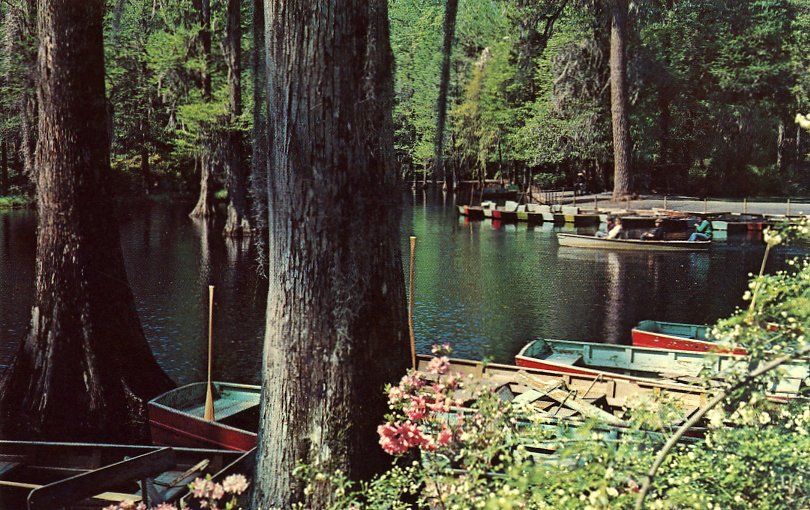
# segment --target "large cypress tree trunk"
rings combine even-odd
[[[388,464],[375,432],[387,409],[382,386],[402,374],[407,363],[407,330],[399,232],[401,210],[398,173],[393,159],[392,86],[393,58],[390,47],[386,0],[267,0],[265,7],[268,39],[269,125],[272,141],[269,205],[269,284],[257,474],[252,508],[290,508],[292,501],[302,501],[307,508],[326,508],[333,495],[325,484],[316,485],[306,495],[292,473],[299,461],[331,470],[340,468],[354,478],[368,477]]]
[[[213,216],[215,212],[213,182],[213,169],[212,138],[210,133],[205,133],[201,145],[200,188],[198,201],[190,214],[191,217],[200,217],[205,218]],[[210,0],[199,0],[195,3],[198,10],[201,29],[199,36],[199,42],[203,60],[203,66],[201,79],[202,94],[204,102],[210,102],[212,93],[211,86],[211,21]]]
[[[40,109],[37,156],[38,228],[35,296],[30,327],[11,366],[4,375],[0,392],[0,428],[4,437],[131,442],[145,437],[145,402],[173,385],[156,363],[143,334],[126,275],[110,190],[109,146],[104,81],[104,58],[102,32],[104,0],[40,0],[38,22],[41,39],[38,64]]]
[[[613,200],[627,199],[632,193],[631,144],[629,125],[626,51],[627,39],[628,0],[609,0],[611,9],[610,59],[609,57],[610,73],[612,126],[614,154],[614,177]]]
[[[443,29],[444,33],[442,65],[441,69],[439,93],[437,103],[437,120],[435,150],[435,172],[442,176],[445,189],[454,190],[454,185],[452,174],[448,173],[444,160],[444,151],[445,129],[449,86],[453,40],[455,33],[458,0],[446,0]]]
[[[253,111],[251,168],[250,177],[250,201],[252,212],[252,223],[254,227],[254,243],[256,244],[260,267],[266,270],[267,222],[267,191],[268,179],[267,156],[268,152],[267,109],[265,47],[264,0],[253,0],[252,4],[253,8],[252,30],[253,34],[253,49],[251,59],[251,67],[253,83]]]
[[[227,74],[229,91],[229,127],[226,135],[227,145],[225,149],[225,159],[228,199],[226,222],[223,233],[227,236],[240,236],[250,234],[250,212],[248,204],[248,177],[243,159],[245,150],[243,133],[236,124],[242,113],[241,80],[241,0],[228,0],[225,41],[223,45],[228,72]]]

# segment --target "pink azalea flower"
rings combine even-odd
[[[461,380],[457,374],[452,374],[447,376],[444,380],[444,384],[447,389],[451,390],[455,390],[459,388]]]
[[[440,345],[433,345],[431,349],[432,354],[437,355],[448,355],[453,351],[449,343],[444,343]]]
[[[386,453],[393,455],[398,455],[404,453],[408,448],[403,442],[398,432],[398,428],[390,424],[385,424],[378,427],[377,431],[380,438],[379,443]]]
[[[409,407],[405,411],[409,419],[413,421],[418,421],[425,417],[426,413],[426,403],[423,397],[416,396],[412,398]]]
[[[202,478],[196,478],[189,486],[191,490],[194,497],[198,499],[202,499],[208,497],[208,481]]]
[[[440,375],[444,374],[448,371],[450,367],[449,358],[446,356],[432,358],[428,365],[428,371],[432,373]]]
[[[446,424],[443,424],[441,431],[437,434],[437,441],[440,446],[445,446],[449,444],[452,440],[453,436],[452,432]]]
[[[398,402],[403,399],[404,393],[400,387],[391,387],[388,393],[388,397],[389,403],[394,404]]]
[[[218,483],[214,483],[212,488],[211,491],[210,497],[215,500],[219,500],[223,497],[225,493],[224,489],[222,485]]]
[[[171,504],[167,503],[162,503],[151,509],[154,510],[178,510],[176,509],[178,508]]]
[[[399,386],[400,390],[404,393],[408,393],[413,390],[421,388],[424,384],[424,381],[416,374],[409,374],[402,377]]]
[[[242,494],[248,487],[249,483],[244,475],[238,474],[234,474],[227,477],[223,480],[222,485],[224,492],[231,494]]]

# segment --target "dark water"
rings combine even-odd
[[[469,222],[457,217],[451,196],[407,194],[402,230],[403,250],[407,270],[407,237],[413,232],[418,238],[416,273],[415,329],[419,351],[426,352],[433,343],[450,341],[460,356],[509,362],[525,341],[533,336],[627,343],[631,326],[643,319],[704,323],[726,316],[741,304],[748,273],[758,270],[764,249],[760,241],[743,237],[716,243],[709,253],[620,253],[557,247],[554,234],[558,229],[547,226],[510,225],[499,227],[489,221]],[[120,213],[122,241],[130,281],[146,334],[161,365],[180,384],[204,378],[205,368],[208,284],[216,285],[215,337],[216,349],[215,378],[254,383],[258,380],[267,285],[256,274],[255,252],[245,243],[222,240],[220,224],[210,228],[186,217],[193,203],[154,204],[145,202],[125,205]],[[33,295],[35,216],[31,211],[0,212],[0,366],[8,363],[28,322]],[[771,271],[784,267],[785,259],[802,253],[798,248],[778,248],[767,268]]]

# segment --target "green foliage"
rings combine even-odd
[[[22,195],[10,195],[8,196],[0,196],[0,210],[5,209],[14,209],[23,208],[27,207],[31,205],[31,200],[29,197]]]
[[[668,7],[666,2],[633,3],[628,51],[635,182],[640,189],[673,190],[702,194],[756,194],[801,193],[810,188],[807,173],[807,137],[799,140],[791,122],[797,112],[810,111],[810,74],[807,48],[810,43],[810,3],[806,0],[679,0]],[[503,168],[533,167],[558,174],[569,185],[581,170],[593,188],[608,187],[612,155],[608,74],[608,16],[603,2],[525,2],[521,0],[488,0],[460,5],[451,81],[448,158],[455,160],[464,176],[492,176]],[[441,42],[442,1],[390,0],[393,48],[397,63],[396,88],[397,153],[402,161],[426,166],[432,158]],[[777,167],[777,142],[781,140],[780,159]]]

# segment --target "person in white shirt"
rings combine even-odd
[[[613,228],[609,230],[606,236],[606,239],[614,239],[618,238],[623,231],[622,223],[621,218],[616,218]]]

